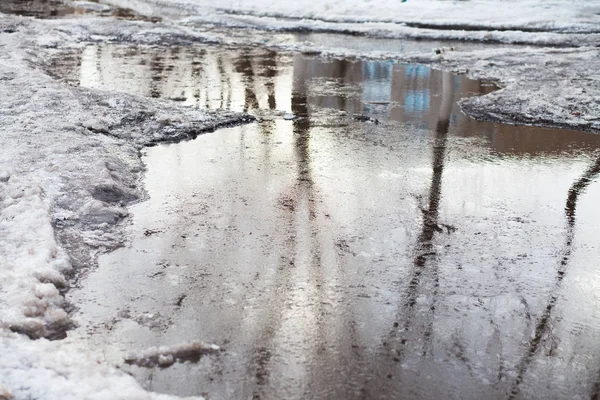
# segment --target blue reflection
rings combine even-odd
[[[406,113],[419,113],[426,112],[430,107],[430,89],[422,89],[420,90],[408,90],[405,94],[404,98],[405,108]]]
[[[422,113],[428,111],[430,107],[430,100],[431,96],[430,91],[427,87],[423,89],[412,89],[406,90],[404,97],[405,112],[410,113]],[[429,81],[431,69],[422,65],[407,65],[405,69],[405,75],[408,81],[415,80],[422,80]]]
[[[377,101],[379,102],[391,100],[391,94],[392,74],[393,62],[389,61],[370,61],[363,64],[363,101]]]
[[[422,65],[417,65],[411,64],[406,66],[405,71],[405,76],[410,79],[411,78],[429,78],[431,69],[429,67]]]

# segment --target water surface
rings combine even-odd
[[[600,280],[597,273],[600,245],[597,239],[600,160],[600,136],[579,132],[476,122],[461,113],[456,102],[462,97],[490,93],[494,86],[421,66],[382,61],[319,58],[258,49],[182,48],[133,48],[125,46],[89,46],[70,75],[82,86],[124,91],[145,96],[171,99],[192,107],[245,111],[257,115],[259,122],[203,135],[193,141],[147,148],[144,159],[148,168],[144,181],[150,200],[132,207],[131,245],[99,258],[100,265],[69,298],[80,307],[80,328],[70,335],[92,341],[116,361],[126,351],[196,340],[219,344],[224,350],[194,363],[178,363],[166,369],[128,367],[144,386],[154,391],[184,395],[204,394],[213,399],[371,398],[375,399],[590,398],[596,393],[600,371],[599,336]]]

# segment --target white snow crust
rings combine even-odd
[[[43,200],[43,189],[38,185],[4,170],[0,184],[0,269],[0,328],[5,329],[9,328],[26,332],[35,337],[39,337],[48,335],[47,327],[59,327],[69,324],[66,313],[62,308],[63,299],[57,288],[66,286],[64,274],[70,270],[71,264],[63,249],[57,245],[47,203]]]

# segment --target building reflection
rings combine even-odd
[[[110,45],[90,45],[81,56],[53,62],[51,67],[55,75],[72,76],[77,69],[81,86],[121,91],[144,96],[172,99],[202,108],[216,109],[225,108],[235,111],[286,110],[292,97],[292,80],[301,80],[306,89],[307,99],[307,111],[327,109],[341,110],[351,115],[367,115],[380,121],[397,122],[432,131],[436,130],[439,110],[444,100],[443,83],[445,73],[422,65],[400,64],[389,60],[369,61],[338,59],[327,60],[298,55],[292,59],[271,50],[254,49],[222,51],[209,46],[159,48]],[[450,137],[478,139],[478,145],[487,147],[498,156],[534,157],[538,155],[562,156],[600,147],[600,136],[583,132],[489,123],[474,120],[462,113],[457,103],[459,99],[474,95],[483,95],[494,90],[494,86],[459,75],[451,75],[450,89],[452,103],[448,131]],[[72,60],[82,59],[80,65]]]

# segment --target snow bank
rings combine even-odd
[[[71,265],[65,252],[57,245],[51,223],[48,207],[42,197],[42,188],[32,182],[27,182],[4,170],[0,184],[0,260],[0,324],[0,328],[21,332],[33,337],[49,336],[50,331],[61,331],[69,325],[66,313],[63,309],[63,299],[57,288],[66,287],[64,274],[70,271]]]
[[[188,17],[182,22],[192,26],[202,26],[208,22],[222,25],[232,28],[257,28],[278,31],[287,31],[336,32],[348,34],[397,39],[413,39],[475,41],[490,43],[523,44],[557,47],[595,45],[600,43],[600,34],[592,33],[565,33],[553,31],[542,31],[526,32],[518,30],[510,30],[478,29],[451,29],[431,28],[431,24],[422,24],[423,28],[412,25],[378,22],[363,22],[359,23],[341,22],[333,22],[311,19],[305,19],[291,20],[266,16],[209,14],[211,15]]]
[[[70,271],[71,265],[66,254],[56,243],[48,206],[42,197],[43,191],[39,186],[4,171],[0,180],[0,260],[0,324],[0,328],[21,332],[33,337],[49,336],[50,331],[60,331],[68,326],[67,314],[63,309],[63,299],[57,288],[66,286],[65,273]]]
[[[553,49],[528,49],[524,50],[506,49],[502,50],[490,49],[480,51],[470,55],[458,53],[445,55],[441,62],[446,68],[462,70],[473,76],[501,81],[505,88],[485,96],[468,98],[461,101],[461,107],[473,117],[486,120],[525,124],[530,124],[600,132],[600,73],[600,49]]]

